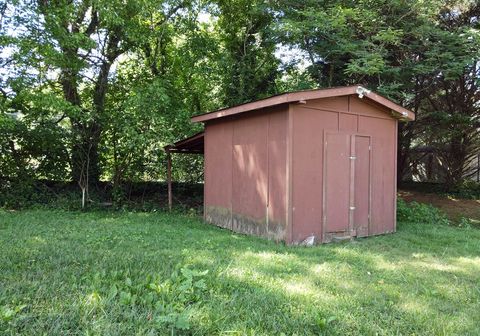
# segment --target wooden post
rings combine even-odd
[[[167,155],[167,175],[168,195],[168,204],[169,210],[172,210],[172,180],[171,171],[172,167],[171,156],[170,150],[167,149],[166,153]]]

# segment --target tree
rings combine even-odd
[[[441,155],[448,185],[457,184],[463,177],[469,160],[475,152],[478,127],[478,61],[479,57],[478,30],[478,3],[474,1],[455,1],[447,3],[434,0],[424,2],[391,0],[373,1],[369,0],[355,1],[334,0],[297,2],[286,0],[279,2],[281,17],[279,28],[283,43],[306,51],[311,65],[306,69],[321,87],[363,84],[412,109],[418,115],[415,123],[401,124],[399,129],[398,176],[401,181],[414,163],[410,151],[413,145],[433,145]],[[425,132],[437,136],[437,140],[424,138]],[[445,113],[451,116],[446,119]]]
[[[120,56],[126,54],[139,44],[143,33],[148,32],[146,13],[151,14],[154,9],[159,17],[163,15],[168,21],[181,7],[186,6],[187,2],[167,1],[162,2],[152,1],[94,1],[90,0],[74,1],[61,0],[55,1],[21,2],[15,14],[14,24],[16,28],[21,27],[23,32],[15,40],[14,44],[18,49],[16,57],[20,60],[19,64],[27,71],[32,69],[37,76],[35,85],[50,86],[56,88],[60,88],[63,98],[71,107],[65,111],[65,118],[70,121],[72,139],[71,158],[72,179],[78,181],[82,172],[86,172],[89,181],[94,184],[99,181],[101,174],[99,163],[99,145],[103,129],[103,121],[105,117],[105,101],[109,86],[109,80],[113,67]],[[88,170],[84,169],[88,162]]]
[[[222,47],[220,58],[221,66],[225,74],[222,80],[223,106],[231,106],[261,98],[275,93],[275,80],[277,76],[279,63],[274,54],[276,45],[273,33],[274,13],[265,1],[233,0],[224,1],[220,0],[215,2],[218,7],[218,14],[217,30]]]
[[[480,152],[480,25],[480,3],[467,3],[460,6],[443,8],[439,15],[439,28],[436,33],[431,39],[432,47],[427,54],[431,69],[435,68],[429,87],[424,108],[426,112],[425,118],[429,126],[425,135],[425,142],[435,148],[435,153],[439,159],[446,186],[449,189],[461,183],[463,179],[475,173],[471,164]]]

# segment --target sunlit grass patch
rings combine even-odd
[[[480,231],[470,227],[459,228],[440,224],[413,223],[401,222],[397,234],[361,239],[350,243],[322,245],[310,248],[288,247],[258,238],[241,235],[207,225],[194,217],[160,213],[81,213],[40,211],[0,212],[0,247],[0,334],[118,334],[129,335],[133,334],[256,335],[313,335],[406,334],[425,335],[480,334]]]

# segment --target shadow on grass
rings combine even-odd
[[[405,224],[398,234],[368,238],[345,244],[320,246],[312,248],[290,248],[238,235],[234,235],[228,239],[232,245],[221,255],[230,262],[217,281],[227,283],[227,288],[237,288],[240,292],[259,293],[264,305],[239,302],[236,298],[230,306],[212,310],[210,315],[220,314],[222,310],[248,306],[259,311],[263,311],[260,315],[270,316],[268,322],[254,321],[259,326],[263,325],[266,333],[276,331],[278,313],[282,319],[286,314],[293,328],[283,332],[313,333],[328,329],[340,333],[350,330],[360,333],[374,334],[395,333],[444,334],[478,331],[479,316],[475,313],[480,307],[480,239],[480,232],[476,230],[461,230],[446,226]],[[198,264],[209,267],[204,261],[219,258],[199,247]],[[237,321],[232,324],[233,329],[243,333],[251,327],[251,321],[243,324]],[[286,301],[305,314],[299,316],[281,309]],[[225,237],[213,241],[220,245],[225,244]],[[325,322],[333,319],[331,326],[327,328]],[[213,244],[209,238],[205,243]],[[247,309],[242,314],[249,314]],[[200,239],[199,246],[204,245]]]

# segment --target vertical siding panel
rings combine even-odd
[[[268,167],[267,154],[267,143],[268,115],[264,115],[236,120],[234,124],[234,142],[233,149],[234,153],[233,166],[233,214],[241,214],[255,220],[264,220],[266,213],[265,211],[267,203],[267,171]]]
[[[394,202],[396,193],[394,180],[396,167],[395,166],[395,134],[396,120],[392,119],[383,119],[359,116],[359,132],[372,135],[372,213],[370,234],[379,234],[394,231],[395,213],[395,209]]]
[[[293,155],[294,151],[293,147],[294,135],[294,123],[293,114],[294,108],[292,104],[289,104],[287,114],[287,160],[286,158],[287,187],[287,243],[292,243],[294,238],[293,237],[294,228],[293,205],[293,189],[294,185],[293,174]]]
[[[287,179],[286,174],[287,152],[287,130],[288,112],[283,111],[269,114],[268,147],[268,211],[269,231],[279,232],[285,230],[287,210]]]
[[[220,123],[216,122],[208,123],[205,127],[205,178],[204,203],[205,219],[223,227],[231,228],[231,224],[229,220],[231,213],[231,206],[232,186],[231,182],[232,168],[232,143],[231,141],[233,128],[231,121],[225,121]]]
[[[313,235],[320,239],[322,236],[323,214],[322,208],[323,200],[323,159],[324,141],[323,143],[324,130],[329,130],[338,131],[338,113],[334,112],[322,111],[307,108],[300,105],[294,105],[293,144],[292,168],[293,168],[292,182],[293,188],[292,202],[293,218],[293,240],[297,242],[303,240],[307,237]]]

